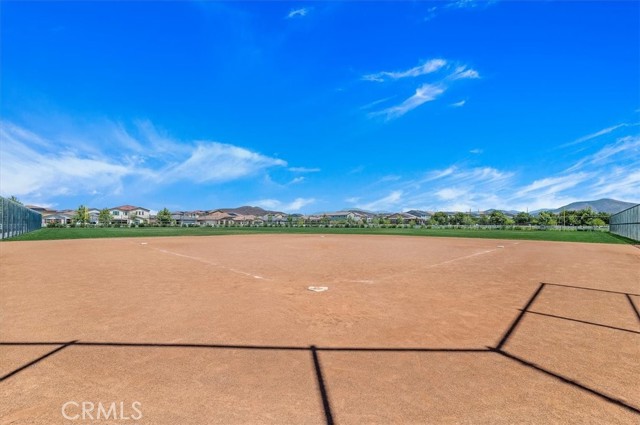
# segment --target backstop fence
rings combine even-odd
[[[16,236],[41,228],[42,222],[42,218],[41,214],[6,198],[0,197],[0,239],[4,239]]]
[[[640,241],[640,204],[633,207],[629,208],[611,216],[610,219],[610,232],[619,235],[626,237],[633,240]]]

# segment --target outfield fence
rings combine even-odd
[[[0,239],[4,239],[20,235],[41,228],[42,224],[42,218],[41,214],[6,198],[0,197]]]
[[[640,241],[640,204],[636,205],[636,206],[629,208],[611,216],[610,219],[610,232],[633,240]]]

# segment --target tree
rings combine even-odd
[[[166,226],[170,224],[172,219],[170,211],[166,208],[163,208],[162,210],[158,212],[157,216],[157,220],[162,226]]]
[[[514,222],[519,225],[526,225],[531,224],[533,218],[529,213],[525,212],[519,212],[514,218]]]
[[[89,211],[87,207],[83,205],[80,205],[77,210],[74,219],[74,221],[84,227],[89,221],[90,216],[89,215]]]
[[[100,211],[98,218],[98,222],[103,226],[109,226],[111,223],[111,219],[112,217],[109,208],[105,208]]]
[[[545,211],[541,211],[538,216],[538,220],[537,220],[539,225],[548,226],[557,225],[557,219],[556,215],[551,212]]]
[[[444,225],[448,224],[449,220],[449,219],[448,215],[444,212],[436,212],[431,216],[430,220],[431,224],[438,225]]]
[[[449,218],[449,223],[455,225],[460,225],[464,224],[465,218],[465,214],[461,212],[458,212]]]
[[[15,196],[13,195],[9,197],[9,200],[21,205],[23,205],[23,203]]]
[[[505,225],[507,222],[507,217],[503,212],[499,211],[493,211],[490,215],[489,220],[490,224],[495,225]]]

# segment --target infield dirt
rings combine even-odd
[[[589,244],[475,239],[336,235],[245,235],[237,236],[107,239],[1,243],[0,248],[0,371],[1,423],[87,423],[81,420],[64,420],[61,410],[65,402],[141,403],[141,424],[274,423],[638,423],[640,410],[640,250],[630,245]],[[325,293],[309,291],[308,286],[327,286]],[[68,408],[68,415],[81,414],[80,409]]]

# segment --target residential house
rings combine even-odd
[[[286,214],[281,213],[277,213],[275,214],[268,214],[261,217],[262,220],[268,224],[277,225],[283,225],[287,223],[288,221],[287,219],[288,215]]]
[[[88,208],[89,218],[89,223],[94,225],[99,223],[99,220],[100,210],[96,208]]]
[[[412,222],[415,224],[419,224],[423,221],[420,218],[408,213],[396,213],[385,216],[385,218],[392,224],[411,224]]]
[[[202,226],[204,225],[217,226],[223,226],[231,222],[233,218],[233,215],[217,210],[205,215],[200,216],[196,219],[198,224]]]
[[[124,205],[118,207],[110,208],[110,212],[112,216],[112,222],[116,224],[134,224],[145,223],[149,221],[150,217],[150,210],[140,207],[128,205]]]
[[[56,224],[69,225],[73,223],[73,220],[76,214],[75,211],[61,211],[59,212],[55,212],[47,214],[43,214],[43,225]]]
[[[171,213],[171,217],[174,222],[179,226],[186,225],[198,225],[198,217],[206,215],[205,211],[198,210],[196,211],[176,211]]]

